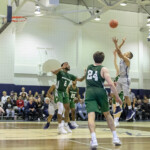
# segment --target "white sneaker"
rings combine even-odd
[[[118,127],[119,126],[119,122],[114,122],[115,127]]]
[[[121,142],[119,139],[120,138],[113,138],[113,144],[116,146],[121,146],[122,143]]]
[[[58,128],[58,133],[61,134],[67,134],[67,132],[64,128],[63,126],[59,127]]]
[[[93,148],[96,148],[98,145],[96,138],[95,140],[91,140],[90,142],[90,146]]]
[[[64,128],[68,133],[72,133],[72,132],[68,125],[66,126],[64,126]]]
[[[78,127],[80,126],[74,121],[73,123],[72,121],[72,125],[77,128]]]

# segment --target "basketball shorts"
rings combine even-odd
[[[118,93],[122,93],[120,92],[123,91],[124,96],[128,96],[129,98],[130,94],[130,91],[129,93],[130,89],[130,79],[128,78],[119,78],[117,82],[117,84],[116,88]]]
[[[109,102],[106,90],[102,88],[92,87],[86,89],[85,99],[86,109],[88,113],[93,112],[97,112],[99,113],[104,112],[108,112],[109,110]]]

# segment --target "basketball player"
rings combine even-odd
[[[58,132],[61,134],[66,134],[68,131],[68,133],[72,132],[69,127],[68,125],[69,119],[69,114],[70,108],[69,97],[66,90],[71,80],[73,81],[77,80],[75,81],[80,81],[80,82],[84,80],[85,79],[85,75],[81,78],[77,78],[77,77],[73,75],[68,73],[69,70],[70,72],[70,67],[68,63],[69,62],[65,62],[60,66],[62,67],[54,71],[51,72],[57,76],[57,81],[56,90],[57,88],[56,92],[58,93],[56,93],[58,97],[57,101],[58,113],[57,117],[58,119]],[[65,125],[63,126],[62,122],[61,124],[62,119],[63,107],[65,108]]]
[[[130,65],[130,61],[133,57],[133,54],[131,52],[127,52],[123,54],[122,53],[118,45],[118,39],[114,38],[113,37],[113,41],[115,45],[118,56],[122,59],[120,61],[119,78],[117,82],[117,87],[116,87],[119,94],[122,90],[125,98],[125,102],[127,103],[128,107],[128,112],[126,118],[127,121],[131,119],[132,119],[133,115],[134,117],[135,112],[133,111],[132,110],[131,101],[129,97],[130,95],[129,91],[130,89],[130,82],[129,73]],[[125,40],[122,41],[125,42]]]
[[[103,52],[99,52],[99,51],[95,53],[94,52],[93,58],[95,62],[94,64],[88,66],[86,74],[86,90],[85,101],[86,107],[88,114],[88,124],[91,135],[91,142],[90,144],[92,148],[98,146],[95,130],[95,112],[96,112],[100,113],[100,109],[104,115],[108,124],[109,127],[112,132],[113,136],[113,142],[116,146],[121,145],[121,143],[117,135],[113,119],[109,111],[109,105],[107,93],[104,87],[104,81],[106,80],[111,89],[116,97],[116,101],[122,104],[122,102],[117,92],[113,82],[110,77],[109,72],[107,68],[102,66],[102,62],[104,61],[105,56]]]
[[[55,102],[53,101],[57,101],[57,98],[59,98],[55,96],[55,92],[56,86],[54,85],[52,85],[48,91],[47,93],[47,97],[51,98],[50,99],[50,103],[48,108],[49,116],[48,115],[46,126],[45,124],[44,129],[47,129],[50,125],[50,123],[52,119],[56,109],[57,109],[57,106]]]
[[[67,91],[69,95],[70,105],[70,107],[72,115],[72,123],[71,124],[76,127],[78,127],[77,123],[75,121],[76,117],[75,116],[75,102],[74,102],[77,98],[79,102],[80,98],[79,91],[79,88],[76,86],[77,82],[78,81],[72,81],[72,85],[68,86]]]

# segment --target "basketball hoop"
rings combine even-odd
[[[20,22],[24,22],[28,19],[26,17],[20,16],[12,16],[12,22],[17,22],[15,23]]]

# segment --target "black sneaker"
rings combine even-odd
[[[131,110],[133,109],[129,109],[127,115],[126,119],[127,121],[132,119],[135,113],[134,111]]]
[[[118,115],[117,114],[122,112],[122,110],[120,106],[117,106],[116,108],[116,112],[115,110],[114,115]]]
[[[50,123],[46,123],[46,126],[45,124],[44,129],[48,129],[50,125]]]
[[[75,129],[77,127],[74,127],[69,121],[68,125],[71,130]]]

